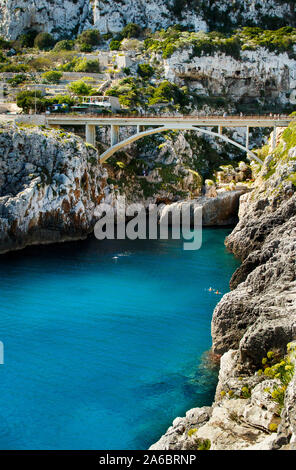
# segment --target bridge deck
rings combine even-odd
[[[295,120],[295,118],[284,116],[228,116],[224,117],[220,116],[181,116],[176,117],[158,116],[141,116],[136,117],[124,116],[114,116],[110,117],[93,115],[60,115],[47,115],[46,117],[48,124],[67,125],[83,125],[87,124],[96,125],[135,125],[153,126],[172,125],[192,125],[204,127],[216,126],[229,127],[287,127],[291,121]]]

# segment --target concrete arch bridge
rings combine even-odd
[[[143,137],[170,130],[193,130],[219,139],[237,147],[246,152],[249,158],[255,161],[261,165],[262,161],[250,148],[249,136],[251,127],[267,127],[273,129],[272,147],[274,149],[276,145],[276,129],[279,127],[287,127],[293,118],[286,116],[219,116],[197,117],[193,116],[175,117],[126,117],[122,116],[110,117],[106,117],[83,115],[47,115],[46,120],[48,125],[53,127],[66,126],[85,125],[86,142],[95,145],[96,141],[96,126],[111,126],[111,139],[110,146],[105,152],[100,155],[100,163],[106,162],[108,158],[118,151]],[[231,139],[223,133],[223,128],[242,128],[246,128],[246,140],[244,145]],[[120,141],[119,134],[119,129],[124,126],[135,126],[136,133],[125,139]],[[211,130],[214,128],[218,129],[215,131]]]

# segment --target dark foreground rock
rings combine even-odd
[[[85,144],[82,139],[58,130],[50,130],[35,126],[15,125],[8,124],[1,127],[0,132],[0,253],[23,248],[28,245],[54,242],[85,238],[92,229],[95,222],[94,213],[95,208],[102,198],[106,197],[108,190],[106,185],[107,173],[98,163],[97,152],[94,148]]]
[[[216,396],[207,422],[188,433],[188,428],[181,434],[176,424],[151,448],[155,449],[198,448],[201,439],[211,440],[211,449],[296,449],[296,381],[294,372],[296,357],[296,153],[295,141],[296,126],[292,123],[282,135],[275,151],[265,158],[263,167],[257,175],[252,192],[241,197],[240,201],[239,222],[225,242],[229,250],[242,259],[242,264],[233,275],[230,284],[232,291],[224,295],[214,311],[212,323],[213,354],[222,355]],[[285,375],[277,374],[269,365],[267,355],[278,358],[275,367],[282,367]],[[293,374],[287,381],[285,374]]]

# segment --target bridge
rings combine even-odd
[[[111,132],[111,139],[110,146],[100,157],[100,163],[104,163],[111,156],[117,151],[144,137],[170,130],[192,130],[203,134],[212,136],[237,147],[247,153],[248,157],[262,164],[261,160],[250,148],[250,128],[273,128],[271,148],[274,149],[276,145],[276,129],[280,127],[287,127],[295,118],[283,115],[267,116],[195,116],[191,115],[187,116],[170,117],[164,116],[138,116],[134,117],[121,115],[108,116],[81,114],[76,115],[72,114],[50,114],[48,115],[32,115],[28,116],[30,122],[38,121],[51,127],[70,126],[85,126],[85,130],[86,142],[95,146],[96,142],[96,126],[110,126]],[[246,139],[244,145],[228,137],[222,130],[226,128],[246,128]],[[120,140],[120,127],[135,126],[135,133],[124,140]],[[23,116],[20,114],[17,120],[21,121]]]

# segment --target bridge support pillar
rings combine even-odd
[[[94,146],[95,146],[96,140],[96,126],[91,124],[86,124],[86,142]]]
[[[271,147],[273,151],[276,147],[276,144],[277,130],[276,126],[274,126],[272,136],[272,143]]]
[[[144,126],[140,125],[137,125],[137,134],[143,131],[144,130]]]
[[[249,126],[247,126],[246,129],[246,149],[249,150]]]
[[[112,123],[111,128],[111,146],[112,146],[116,145],[119,141],[119,126],[117,125],[113,125]]]
[[[218,126],[218,134],[221,135],[222,135],[223,127],[224,126]]]

